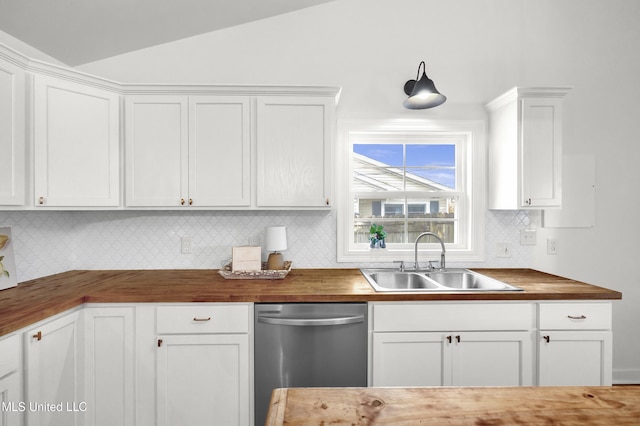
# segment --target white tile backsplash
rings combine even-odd
[[[369,265],[336,263],[336,213],[332,211],[81,211],[55,212],[29,211],[0,211],[0,226],[11,226],[13,235],[18,280],[23,281],[73,269],[179,269],[188,268],[201,269],[218,268],[229,261],[232,246],[251,244],[260,245],[264,228],[273,225],[287,225],[288,245],[285,258],[292,261],[296,268],[339,268]],[[532,247],[519,245],[519,231],[537,220],[537,213],[522,211],[488,211],[486,217],[486,261],[473,267],[528,267]],[[495,247],[498,242],[512,244],[512,258],[495,258]],[[192,238],[192,254],[181,254],[180,239],[185,236]]]

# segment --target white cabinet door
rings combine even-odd
[[[521,103],[521,158],[522,164],[521,179],[523,203],[522,207],[561,207],[561,163],[562,165],[561,99],[555,98],[522,98]]]
[[[538,385],[543,386],[610,386],[612,382],[612,333],[608,331],[553,331],[539,331],[538,352]]]
[[[562,119],[562,99],[570,89],[565,87],[520,88],[516,87],[488,104],[489,116],[489,191],[488,207],[492,209],[539,209],[551,207],[561,207]]]
[[[126,152],[127,206],[166,207],[187,207],[248,206],[251,202],[251,142],[250,97],[200,96],[129,96],[126,101]]]
[[[18,426],[22,424],[22,419],[23,413],[28,409],[28,405],[23,400],[21,389],[21,375],[15,372],[4,377],[0,377],[0,426]]]
[[[187,201],[185,197],[188,192],[188,106],[187,97],[173,96],[129,96],[125,102],[126,180],[126,206],[183,206]]]
[[[450,348],[445,345],[445,333],[417,332],[407,333],[372,333],[372,381],[371,386],[444,386],[451,383],[451,357]]]
[[[533,365],[532,332],[499,332],[475,332],[453,333],[447,336],[447,343],[451,339],[452,351],[452,375],[451,385],[456,386],[531,386],[533,382]]]
[[[0,190],[0,206],[16,206],[25,204],[25,90],[25,71],[9,62],[0,59]]]
[[[189,100],[189,188],[187,197],[191,206],[249,206],[251,202],[251,146],[250,97],[196,96],[191,96]]]
[[[135,307],[88,307],[84,309],[85,387],[85,395],[83,400],[86,402],[85,421],[86,426],[134,425],[136,401],[134,396],[135,362]]]
[[[159,426],[172,425],[249,425],[251,417],[249,363],[249,334],[203,335],[172,335],[160,336],[157,361],[157,420]]]
[[[372,342],[372,386],[520,386],[531,385],[533,380],[532,374],[533,356],[530,332],[456,332],[450,333],[432,332],[408,333],[373,333]]]
[[[262,207],[328,207],[331,202],[331,153],[333,137],[333,120],[335,105],[334,99],[306,97],[259,97],[257,101],[257,206]]]
[[[21,343],[22,333],[17,333],[8,336],[0,337],[0,426],[17,426],[22,424],[22,417],[27,408],[22,393],[22,356]]]
[[[82,369],[81,327],[80,312],[72,312],[56,319],[36,326],[25,332],[25,344],[26,386],[25,390],[26,404],[33,404],[26,412],[27,422],[30,426],[53,425],[63,425],[70,426],[78,424],[83,394],[82,389]]]
[[[64,207],[71,206],[91,207],[118,206],[120,202],[119,188],[120,158],[119,95],[113,92],[36,74],[34,81],[34,201],[36,206]]]

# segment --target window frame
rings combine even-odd
[[[428,137],[449,138],[461,141],[462,153],[465,157],[467,166],[462,170],[457,170],[457,186],[463,178],[463,195],[458,201],[457,209],[465,209],[464,217],[460,217],[457,232],[464,232],[465,240],[457,244],[446,244],[448,262],[479,262],[485,260],[485,243],[484,239],[486,202],[486,126],[482,120],[455,121],[389,118],[377,120],[371,119],[343,119],[338,122],[336,169],[337,260],[339,263],[413,261],[414,251],[413,242],[396,245],[383,249],[369,249],[353,242],[354,206],[353,194],[351,190],[352,170],[351,156],[354,139],[359,143],[369,140],[387,144],[391,140],[397,140],[401,143],[409,139],[418,140]],[[431,242],[423,239],[419,247],[419,252],[431,253],[440,252],[440,245],[435,241]],[[420,192],[440,196],[447,196],[448,192]],[[407,192],[407,196],[411,199],[411,193]]]

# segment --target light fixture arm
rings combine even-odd
[[[420,77],[420,69],[423,68],[423,73],[427,74],[426,73],[426,65],[424,61],[421,61],[418,68],[416,79],[416,81],[418,81]]]

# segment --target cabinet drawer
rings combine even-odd
[[[539,306],[539,329],[544,330],[606,330],[611,329],[612,315],[612,308],[611,303],[541,303]]]
[[[191,334],[214,333],[248,333],[250,321],[250,306],[246,304],[198,304],[194,304],[175,306],[161,306],[157,308],[157,334]]]
[[[452,304],[440,303],[428,304],[422,303],[412,304],[405,302],[400,304],[390,303],[373,304],[372,310],[373,326],[373,331],[457,331],[490,330],[529,330],[535,327],[534,304],[528,303],[488,303],[478,304],[474,303]]]
[[[20,367],[20,343],[18,334],[15,334],[7,337],[0,338],[0,377],[19,369]]]

